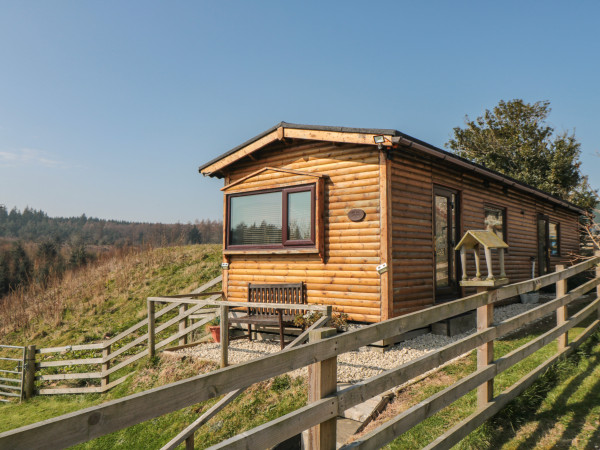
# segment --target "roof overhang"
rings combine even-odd
[[[281,123],[200,167],[198,172],[210,176],[219,176],[221,171],[230,165],[276,141],[292,140],[293,139],[369,145],[379,146],[373,139],[377,136],[384,136],[382,146],[389,147],[393,146],[392,139],[396,130],[347,128],[343,127],[324,127],[293,124],[282,122]]]

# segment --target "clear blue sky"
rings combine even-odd
[[[465,113],[473,118],[503,99],[550,100],[553,110],[549,120],[557,131],[574,130],[582,146],[583,169],[595,187],[600,187],[600,50],[598,27],[600,3],[593,1],[561,2],[546,1],[460,2],[381,2],[89,1],[0,1],[0,205],[39,208],[56,217],[81,215],[138,221],[185,222],[205,218],[222,218],[221,181],[199,176],[196,167],[283,120],[299,123],[397,129],[442,148],[455,127],[463,124]]]

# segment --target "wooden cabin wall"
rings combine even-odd
[[[433,278],[434,270],[432,220],[433,209],[432,196],[432,175],[430,165],[408,160],[407,158],[401,158],[396,149],[392,159],[391,187],[392,219],[393,301],[393,315],[396,316],[414,311],[433,305]]]
[[[328,175],[324,182],[324,261],[318,254],[265,254],[254,252],[228,255],[229,263],[227,287],[228,299],[235,301],[246,301],[248,283],[290,283],[304,281],[306,285],[308,302],[335,306],[333,311],[342,311],[355,321],[379,322],[381,315],[380,277],[374,268],[381,262],[380,247],[380,220],[379,151],[373,151],[373,146],[344,145],[314,142],[306,145],[291,145],[281,148],[281,143],[270,150],[264,149],[254,155],[256,160],[246,159],[235,164],[227,175],[229,184],[265,167],[285,168]],[[269,171],[246,180],[232,188],[232,192],[243,190],[258,190],[274,184],[285,184],[302,180],[302,176],[286,173]],[[348,211],[354,208],[364,209],[366,218],[360,222],[352,222],[347,216]]]
[[[392,226],[394,315],[404,314],[434,304],[433,192],[434,185],[458,190],[460,201],[460,237],[469,229],[484,229],[484,204],[506,207],[507,241],[510,247],[506,257],[506,273],[511,283],[531,278],[531,256],[537,257],[537,213],[548,215],[551,221],[560,223],[560,257],[550,257],[551,271],[556,264],[569,262],[571,254],[579,252],[578,214],[544,200],[511,188],[505,193],[500,184],[492,181],[486,186],[482,177],[472,173],[464,173],[439,160],[431,160],[401,147],[394,152],[392,164]],[[467,266],[468,276],[474,276],[475,271],[473,257],[469,254]],[[495,275],[499,274],[498,256],[494,256]],[[485,267],[484,258],[481,267]]]

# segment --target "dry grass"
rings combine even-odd
[[[115,333],[141,319],[144,314],[146,297],[156,295],[170,295],[188,292],[219,274],[219,245],[197,245],[195,246],[161,248],[149,250],[129,250],[108,256],[79,270],[67,272],[61,280],[53,280],[45,290],[35,285],[12,293],[0,300],[0,339],[11,344],[32,343],[31,341],[56,344],[63,342],[70,344],[94,341]]]
[[[136,373],[134,381],[132,383],[132,389],[136,391],[149,389],[153,387],[163,385],[194,376],[210,372],[214,370],[218,369],[218,365],[210,361],[184,357],[168,352],[164,352],[156,366],[149,366],[142,369]]]

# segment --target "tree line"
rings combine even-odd
[[[15,208],[7,212],[6,206],[0,205],[0,238],[39,242],[44,239],[51,239],[62,244],[69,243],[79,240],[87,245],[130,246],[144,245],[157,246],[165,246],[179,244],[197,244],[222,242],[222,225],[221,221],[205,220],[184,224],[178,223],[174,224],[146,223],[109,220],[88,217],[84,214],[78,217],[65,218],[61,217],[51,218],[44,211],[26,208],[22,212]]]
[[[141,223],[90,218],[85,216],[66,218],[51,218],[43,211],[27,208],[22,212],[14,207],[10,212],[0,204],[0,296],[33,282],[44,287],[52,277],[62,277],[66,270],[75,269],[96,259],[100,252],[115,248],[136,247],[156,247],[174,245],[217,243],[222,242],[222,222],[207,220],[197,221],[193,224],[178,224]]]

